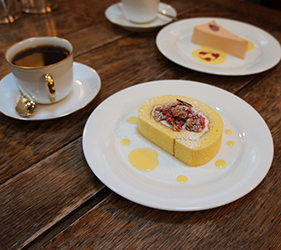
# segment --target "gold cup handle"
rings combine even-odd
[[[47,83],[47,85],[48,87],[50,100],[52,103],[55,102],[55,94],[56,96],[55,90],[55,86],[54,81],[51,75],[49,74],[45,74],[45,76],[44,76]]]

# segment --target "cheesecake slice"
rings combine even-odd
[[[194,27],[193,35],[192,38],[192,42],[199,45],[206,46],[217,49],[234,56],[245,60],[248,45],[247,41],[235,35],[227,30],[223,28],[214,21],[212,22]]]
[[[189,166],[199,166],[208,162],[217,155],[220,149],[223,129],[223,121],[219,114],[213,109],[204,103],[188,97],[177,95],[164,95],[147,100],[146,102],[142,104],[138,111],[138,131],[146,138]]]

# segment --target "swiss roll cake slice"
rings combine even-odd
[[[189,166],[200,166],[210,161],[219,152],[221,144],[223,128],[223,121],[219,114],[213,109],[204,103],[188,97],[177,95],[164,95],[147,100],[138,110],[138,130],[143,136]]]

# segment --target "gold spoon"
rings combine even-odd
[[[157,11],[160,15],[161,14],[165,16],[173,19],[173,21],[176,21],[177,19],[178,18],[172,15],[167,14],[166,10],[160,11],[159,10]]]
[[[36,106],[36,103],[25,96],[24,96],[22,92],[20,90],[21,95],[21,99],[18,102],[15,107],[16,112],[21,116],[26,117],[30,116],[33,112]]]

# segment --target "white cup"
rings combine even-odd
[[[145,23],[153,21],[156,17],[159,4],[160,0],[122,0],[122,7],[125,17],[130,21],[136,23]]]
[[[44,104],[50,104],[61,100],[69,94],[73,86],[73,47],[70,42],[64,39],[56,37],[33,37],[35,38],[30,38],[17,43],[10,47],[6,52],[5,57],[15,78],[18,87],[24,95],[37,103]],[[48,45],[60,47],[66,49],[69,53],[66,58],[52,64],[44,66],[20,66],[13,63],[15,55],[29,48],[44,46],[48,46]]]

